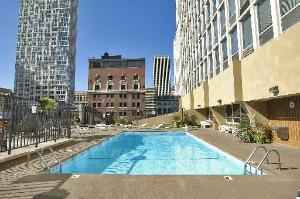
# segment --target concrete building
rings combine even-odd
[[[157,115],[161,115],[166,114],[177,112],[179,111],[179,96],[171,95],[167,95],[169,96],[158,96],[157,101],[157,108],[156,106],[157,111]]]
[[[121,55],[111,56],[106,52],[102,58],[95,58],[89,59],[89,71],[88,94],[88,101],[89,105],[96,109],[100,116],[101,114],[103,119],[109,117],[113,119],[126,119],[130,121],[142,118],[144,114],[145,77],[145,58],[133,59],[124,59]]]
[[[299,0],[256,0],[252,1],[246,0],[199,0],[195,1],[181,0],[176,0],[177,29],[174,44],[174,53],[176,90],[182,97],[181,102],[184,109],[196,109],[206,117],[210,117],[219,125],[226,123],[237,123],[246,116],[252,124],[259,124],[270,126],[273,130],[275,141],[292,145],[300,146],[300,76],[299,57],[300,47],[299,42],[300,26],[299,22],[300,12]]]
[[[154,83],[154,87],[156,88],[158,96],[170,95],[170,58],[167,56],[157,56],[155,57],[154,58],[153,73]]]
[[[32,100],[38,100],[42,97],[46,96],[61,102],[69,102],[72,98],[74,90],[75,73],[76,35],[76,28],[78,0],[41,0],[37,1],[33,0],[20,0],[19,21],[17,39],[18,37],[16,53],[15,94],[20,97],[29,98]]]
[[[153,117],[157,115],[157,98],[158,98],[156,89],[154,88],[146,88],[145,91],[145,109],[144,113],[145,117]]]
[[[179,110],[179,96],[173,95],[173,94],[161,96],[158,96],[155,88],[147,88],[145,94],[145,117],[152,117],[165,114],[176,112]]]

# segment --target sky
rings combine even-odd
[[[75,80],[76,90],[86,90],[88,79],[88,58],[93,57],[99,57],[106,52],[113,54],[121,54],[125,57],[130,58],[146,58],[146,87],[153,86],[152,68],[153,62],[153,57],[157,55],[166,55],[172,58],[173,54],[173,41],[175,33],[175,0],[80,0],[79,4],[77,29],[78,33],[77,40],[76,71],[76,78]],[[14,83],[15,60],[16,54],[15,50],[17,38],[16,38],[18,18],[19,0],[1,0],[0,17],[0,87],[13,89]]]

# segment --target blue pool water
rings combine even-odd
[[[228,154],[189,134],[178,132],[125,132],[87,150],[62,163],[50,169],[50,173],[63,173],[82,174],[86,173],[109,174],[136,175],[244,175],[244,163]]]

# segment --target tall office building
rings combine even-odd
[[[16,54],[15,92],[17,96],[30,98],[32,100],[38,100],[44,96],[52,98],[61,101],[67,102],[71,101],[74,90],[75,73],[76,35],[76,28],[78,0],[21,0],[20,4],[17,47]]]
[[[158,96],[162,96],[169,95],[170,93],[170,58],[166,56],[156,56],[154,59],[153,73],[154,81],[154,87],[156,88]]]
[[[283,143],[300,146],[300,77],[299,57],[300,47],[299,43],[300,25],[300,0],[197,0],[193,1],[187,0],[176,0],[177,29],[174,44],[174,53],[176,90],[182,97],[182,107],[186,109],[196,109],[204,115],[213,118],[219,126],[227,122],[237,123],[246,116],[254,124],[261,124],[272,127],[274,131],[274,141]]]
[[[145,91],[145,107],[144,111],[145,113],[145,117],[153,117],[157,115],[157,93],[155,88],[146,88]]]

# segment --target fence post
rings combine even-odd
[[[70,138],[71,138],[71,123],[72,119],[71,110],[69,106],[67,109],[67,115],[68,113],[67,119],[68,123],[67,121],[67,137]]]
[[[10,108],[9,106],[10,112],[10,116],[8,115],[9,122],[8,127],[9,125],[8,130],[8,155],[12,154],[11,153],[12,147],[12,134],[14,130],[15,111],[14,97],[12,93],[9,97],[10,102],[9,104]]]
[[[34,128],[35,142],[36,140],[35,147],[37,148],[38,147],[39,139],[38,127],[36,126]],[[33,118],[35,118],[33,120],[35,124],[36,125],[37,125],[37,118],[36,114],[33,114]]]

